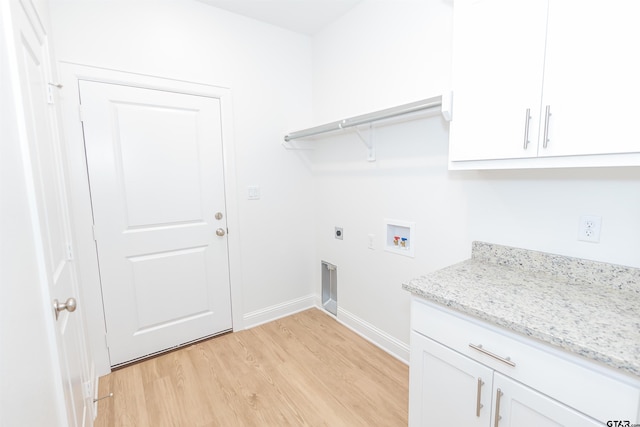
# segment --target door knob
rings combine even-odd
[[[225,230],[221,228],[218,228],[216,231],[216,235],[221,237],[225,235]]]
[[[56,299],[54,299],[53,304],[55,312],[56,318],[57,319],[58,319],[59,313],[64,310],[66,310],[70,312],[74,312],[75,311],[77,307],[77,303],[75,299],[76,298],[68,298],[65,303],[61,303]]]

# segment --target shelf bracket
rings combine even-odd
[[[312,151],[316,150],[314,148],[310,148],[296,147],[292,145],[290,145],[290,141],[283,141],[281,144],[284,149],[292,151]]]
[[[364,138],[360,131],[357,127],[355,129],[356,133],[360,139],[368,149],[368,155],[367,160],[370,162],[375,162],[376,160],[375,146],[373,140],[373,130],[372,123],[369,123],[369,136],[368,140]]]

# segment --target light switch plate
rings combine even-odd
[[[256,186],[248,186],[247,189],[247,199],[250,200],[259,200],[260,198],[260,187]]]

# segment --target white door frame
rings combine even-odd
[[[72,225],[77,242],[78,253],[77,260],[80,272],[80,283],[86,300],[87,326],[91,351],[94,359],[97,376],[107,375],[111,370],[106,342],[104,315],[96,249],[92,227],[93,221],[89,185],[79,104],[80,95],[78,81],[84,80],[125,85],[218,98],[221,104],[223,146],[224,180],[227,215],[229,262],[233,331],[244,329],[242,303],[242,280],[240,260],[240,244],[233,132],[231,90],[227,88],[120,71],[61,61],[60,66],[62,113],[66,143],[65,151],[69,175],[69,191],[71,202]]]

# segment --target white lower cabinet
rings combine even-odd
[[[494,372],[493,383],[493,397],[494,401],[491,426],[510,427],[541,427],[574,426],[579,427],[602,426],[602,424],[532,389],[501,374]],[[496,424],[496,417],[499,418]]]
[[[491,392],[493,371],[489,368],[462,355],[417,333],[412,330],[411,339],[410,390],[409,401],[409,426],[489,426],[492,394]]]
[[[412,304],[409,403],[409,427],[428,426],[539,427],[556,426],[575,427],[604,426],[611,420],[627,420],[629,424],[640,423],[640,381],[566,352],[415,297]]]
[[[411,355],[409,427],[446,425],[507,427],[601,426],[602,424],[544,395],[438,343],[412,331]]]

